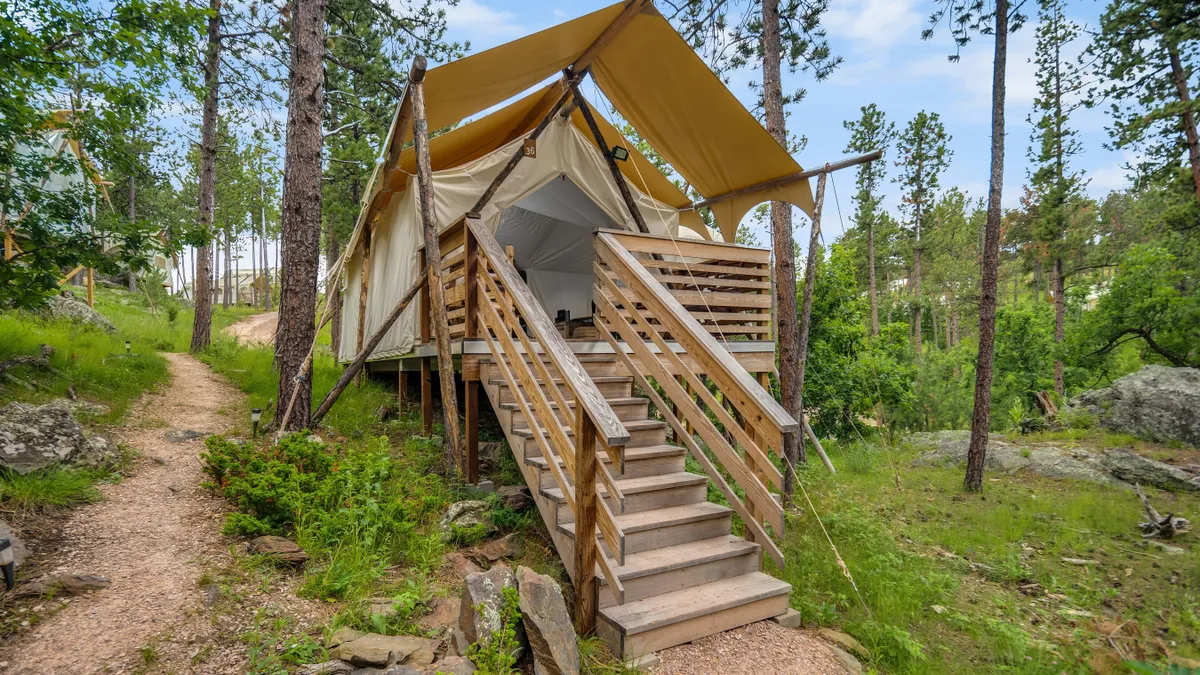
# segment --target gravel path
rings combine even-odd
[[[104,500],[78,509],[64,525],[64,545],[51,572],[91,573],[111,579],[111,586],[87,597],[77,597],[65,608],[29,630],[0,657],[11,673],[117,673],[133,671],[142,659],[138,649],[201,607],[202,598],[197,583],[204,561],[228,548],[228,541],[219,534],[222,504],[199,485],[204,479],[198,455],[203,449],[202,438],[176,443],[167,440],[168,433],[192,430],[207,433],[226,431],[230,423],[221,408],[240,400],[242,394],[188,354],[167,354],[173,381],[141,400],[117,439],[142,453],[134,475],[115,485],[105,485]]]
[[[231,325],[223,329],[226,334],[237,338],[244,343],[273,344],[278,321],[278,312],[269,312],[254,315],[244,320]]]
[[[652,671],[652,675],[844,675],[849,672],[831,647],[823,640],[808,632],[783,627],[771,621],[763,621],[658,652],[661,660]]]

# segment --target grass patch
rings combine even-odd
[[[100,499],[101,495],[95,483],[111,474],[104,471],[53,467],[23,475],[7,470],[0,470],[0,502],[4,509],[19,513],[39,513],[54,509],[91,503]]]
[[[1096,663],[1117,664],[1113,672],[1125,672],[1108,636],[1114,631],[1125,654],[1165,664],[1168,654],[1194,658],[1200,655],[1200,628],[1194,609],[1200,599],[1200,550],[1194,546],[1170,557],[1148,546],[1135,526],[1142,515],[1135,496],[1128,491],[1071,481],[1057,481],[1029,475],[987,477],[983,496],[962,493],[962,469],[914,467],[915,449],[842,447],[830,442],[830,454],[840,473],[832,477],[818,465],[801,471],[801,478],[825,526],[854,577],[858,593],[842,573],[817,521],[807,509],[790,517],[783,546],[788,565],[779,575],[793,585],[792,603],[809,625],[833,625],[853,635],[873,653],[872,666],[889,673],[1013,672],[1018,673],[1091,673]],[[1200,496],[1161,492],[1151,496],[1162,511],[1200,514]],[[1062,557],[1096,560],[1095,566],[1064,565]],[[869,465],[861,460],[864,452],[877,457]]]

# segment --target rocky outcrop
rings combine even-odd
[[[578,675],[580,671],[580,655],[576,641],[576,637],[561,588],[551,577],[539,574],[526,567],[518,567],[519,602],[522,620],[535,661],[535,670],[546,675]]]
[[[1129,487],[1136,483],[1177,491],[1200,491],[1200,482],[1177,467],[1136,455],[1124,449],[1088,450],[1077,448],[1065,448],[1047,444],[1023,445],[1010,442],[996,433],[989,437],[984,470],[1009,474],[1025,469],[1044,477],[1080,480],[1101,484]],[[970,436],[970,431],[915,432],[905,439],[924,451],[913,463],[917,465],[965,465]]]
[[[505,604],[504,589],[517,589],[517,580],[511,568],[502,564],[497,564],[486,572],[468,575],[464,580],[459,619],[459,627],[468,643],[486,642],[502,629]],[[516,642],[519,651],[523,651],[524,636],[522,627],[518,625]]]
[[[81,324],[94,326],[110,333],[115,332],[116,328],[108,319],[92,308],[85,302],[71,296],[60,295],[49,298],[47,311],[50,317],[58,319],[68,319]]]
[[[1200,369],[1147,365],[1137,372],[1118,379],[1108,388],[1086,392],[1071,400],[1065,410],[1066,415],[1084,412],[1095,416],[1102,426],[1160,443],[1179,442],[1200,448]]]
[[[444,539],[448,541],[452,539],[455,529],[482,526],[490,531],[491,527],[490,514],[491,506],[488,501],[478,500],[467,500],[452,504],[439,522],[439,528]]]
[[[10,403],[0,410],[0,465],[22,475],[60,463],[71,463],[94,467],[109,466],[119,459],[119,450],[102,436],[88,436],[74,417],[71,402],[62,399],[40,406],[16,402]]]

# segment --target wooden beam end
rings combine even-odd
[[[423,82],[427,69],[427,58],[423,55],[417,55],[413,61],[409,76],[409,82],[413,84],[419,84]]]

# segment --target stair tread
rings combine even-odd
[[[575,357],[579,362],[607,363],[616,362],[617,358],[615,354],[582,354],[576,353]],[[480,363],[495,363],[494,359],[491,355],[487,355],[480,358]],[[526,360],[531,360],[528,354],[523,355]]]
[[[636,404],[649,400],[643,397],[628,396],[630,397],[621,397],[605,398],[610,406],[615,405],[623,405]],[[509,403],[501,403],[500,408],[504,410],[515,411],[519,411],[520,407],[516,402]],[[558,405],[556,401],[550,401],[549,404],[552,409],[557,409]],[[574,408],[576,404],[574,400],[567,401],[569,407]]]
[[[619,383],[632,382],[632,376],[621,376],[617,375],[611,376],[606,375],[602,376],[589,376],[593,382],[598,384],[605,383]],[[503,378],[490,378],[488,384],[493,385],[507,386],[507,381]],[[563,384],[562,378],[553,378],[551,381],[556,384]],[[544,385],[545,381],[539,378],[535,382],[540,385]]]
[[[665,474],[634,478],[625,478],[616,480],[617,485],[626,496],[644,492],[690,486],[707,483],[707,477],[687,472],[674,472]],[[565,502],[561,489],[555,487],[541,490],[542,494],[561,503]],[[607,495],[607,487],[602,483],[597,483],[597,493],[601,496]]]
[[[790,585],[760,571],[739,576],[610,607],[600,610],[601,615],[613,624],[626,635],[634,635],[668,626],[700,616],[705,616],[767,598],[790,593]]]
[[[663,428],[667,425],[663,421],[644,419],[646,420],[633,420],[620,422],[630,432],[641,430],[646,430]],[[534,434],[532,428],[518,428],[510,430],[512,434],[527,438],[533,438]],[[568,437],[573,436],[573,430],[569,427],[565,425],[560,425]],[[545,427],[538,426],[540,430],[545,434]]]
[[[680,525],[712,518],[724,517],[731,512],[730,508],[707,501],[702,501],[685,505],[613,515],[615,522],[626,535],[667,526]],[[575,522],[557,524],[559,530],[573,539],[575,535]]]
[[[624,448],[624,457],[626,462],[656,458],[677,456],[687,453],[684,448],[667,444],[660,444],[647,446],[629,447]],[[545,469],[549,468],[545,456],[525,457],[526,464]],[[611,462],[606,453],[598,453],[599,460],[603,462]],[[558,463],[562,465],[561,458]]]
[[[624,581],[718,560],[735,557],[758,551],[761,546],[730,534],[717,537],[674,545],[626,555],[626,564],[613,569],[620,580]],[[599,580],[604,583],[602,576]]]

